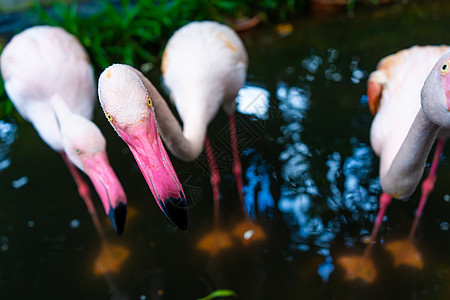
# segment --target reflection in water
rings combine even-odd
[[[9,247],[9,244],[8,237],[4,235],[0,236],[0,253],[7,251]]]
[[[281,212],[285,213],[285,218],[291,230],[291,248],[303,251],[309,251],[313,246],[318,254],[324,256],[324,261],[317,267],[317,273],[325,283],[335,269],[329,248],[331,243],[339,232],[342,225],[348,222],[361,222],[361,216],[366,216],[368,212],[376,212],[377,206],[377,195],[380,189],[378,180],[371,179],[373,159],[373,155],[370,147],[354,138],[350,139],[353,154],[349,157],[345,158],[337,151],[330,154],[326,163],[329,168],[326,177],[329,184],[330,193],[327,198],[327,208],[334,212],[334,216],[329,220],[324,220],[315,207],[319,201],[314,202],[314,199],[320,196],[315,182],[310,173],[310,165],[309,158],[313,155],[308,146],[302,142],[303,122],[309,110],[311,96],[307,90],[297,87],[289,87],[285,82],[279,82],[277,89],[277,97],[280,101],[279,108],[287,124],[281,127],[282,135],[276,140],[284,146],[284,150],[278,157],[283,164],[281,176],[284,182],[281,187],[281,194],[278,206]],[[308,71],[307,80],[312,80],[323,60],[319,56],[312,55],[302,61],[302,66]],[[338,55],[337,50],[330,50],[327,61],[330,64],[325,73],[336,74],[327,79],[338,81],[338,69],[334,68],[332,62]],[[352,80],[362,79],[365,73],[357,68],[357,61],[355,57],[351,64],[353,71]],[[350,212],[350,220],[342,216],[341,211]],[[347,240],[352,246],[356,240]],[[363,234],[368,233],[364,229]]]
[[[271,217],[275,206],[274,200],[271,193],[271,179],[273,176],[270,163],[264,159],[260,153],[256,153],[251,149],[245,151],[244,155],[250,155],[251,152],[250,164],[246,171],[247,184],[244,187],[244,191],[245,209],[249,216],[255,218],[257,213]]]
[[[17,135],[17,125],[13,119],[7,120],[0,120],[0,171],[1,171],[9,167],[11,163],[9,156],[10,151],[10,147],[16,139]]]
[[[331,274],[334,270],[335,268],[332,262],[332,257],[331,257],[329,249],[321,248],[317,253],[325,257],[325,258],[324,262],[319,265],[317,271],[318,275],[322,278],[323,282],[328,282],[329,278]]]
[[[325,228],[322,218],[311,214],[312,198],[319,195],[316,184],[310,175],[308,159],[311,155],[308,146],[301,141],[301,134],[303,130],[302,122],[310,106],[310,95],[304,90],[298,87],[288,87],[287,84],[280,82],[277,89],[277,96],[280,102],[279,108],[288,124],[281,128],[282,135],[277,142],[284,144],[285,149],[278,158],[283,162],[282,175],[284,182],[281,187],[281,194],[279,202],[279,209],[285,214],[287,222],[291,229],[291,241],[298,246],[291,246],[302,251],[308,251],[310,247],[308,241],[315,238],[314,244],[319,247],[318,254],[324,256],[324,262],[318,266],[317,273],[326,283],[334,269],[329,249],[329,244],[334,237],[333,228]],[[314,73],[321,61],[316,56],[308,60],[309,72]]]
[[[378,180],[374,180],[370,178],[372,172],[373,156],[371,148],[365,144],[352,139],[351,142],[353,145],[353,154],[345,160],[342,170],[345,177],[344,188],[343,194],[338,187],[338,181],[341,171],[340,167],[341,163],[341,156],[337,151],[330,155],[326,164],[329,168],[327,175],[327,179],[330,184],[331,195],[328,199],[328,205],[332,210],[337,211],[343,209],[353,212],[352,217],[354,221],[358,221],[361,212],[371,212],[377,210],[377,196],[380,188]]]
[[[12,184],[13,188],[18,189],[22,187],[27,184],[29,180],[27,176],[24,176],[16,180],[12,181]]]
[[[317,77],[322,75],[321,70],[323,69],[323,76],[326,81],[339,82],[343,80],[342,70],[338,66],[336,62],[339,56],[339,51],[333,48],[329,48],[325,59],[315,54],[315,50],[311,48],[311,54],[307,57],[302,60],[301,65],[305,73],[298,79],[305,80],[311,82],[315,80]],[[352,83],[358,83],[365,76],[364,72],[358,69],[358,64],[359,60],[356,56],[350,63],[350,69],[352,72]]]
[[[352,75],[351,76],[351,82],[355,84],[361,83],[360,82],[361,80],[367,77],[367,71],[362,71],[364,70],[359,69],[358,64],[359,66],[359,58],[355,56],[352,59],[349,67]]]
[[[362,218],[370,217],[369,223],[373,222],[378,207],[379,181],[371,178],[373,162],[373,154],[369,146],[354,139],[350,139],[353,146],[351,157],[346,158],[341,169],[341,154],[335,152],[329,155],[327,163],[328,168],[327,179],[329,183],[330,190],[330,194],[327,199],[328,207],[336,213],[340,211],[349,212],[345,217],[338,215],[330,222],[335,224],[336,230],[347,223],[363,223]],[[353,238],[345,235],[347,246],[353,246],[358,241]],[[343,186],[340,190],[338,182],[343,174],[344,178]],[[367,235],[368,231],[364,228],[360,235]]]
[[[376,211],[377,209],[377,202],[378,198],[376,195],[379,189],[379,184],[378,180],[370,180],[370,175],[372,172],[373,154],[371,149],[368,145],[354,141],[353,154],[351,157],[347,158],[344,164],[343,172],[346,177],[345,180],[343,197],[345,208],[351,211],[363,212]],[[366,183],[370,183],[369,190],[364,186]],[[375,193],[369,193],[370,189],[376,191]]]
[[[268,120],[269,101],[270,93],[266,90],[260,87],[249,85],[247,85],[240,89],[238,96],[236,99],[237,105],[237,109],[240,113],[249,115],[253,115],[262,120]]]
[[[251,244],[266,240],[266,234],[262,228],[251,219],[256,219],[257,216],[265,216],[271,218],[275,207],[275,203],[271,191],[271,180],[274,176],[273,165],[263,158],[263,156],[252,148],[246,146],[246,150],[242,153],[250,158],[250,163],[245,172],[247,183],[243,188],[243,192],[244,198],[243,207],[248,217],[236,225],[233,230],[233,235],[241,240],[243,245],[248,246]],[[269,118],[270,101],[269,103],[270,92],[260,87],[247,85],[240,90],[237,100],[238,104],[237,110],[242,113],[254,116],[258,119],[264,121]]]
[[[280,101],[279,108],[288,124],[281,127],[282,134],[277,141],[285,146],[285,150],[280,154],[279,159],[283,162],[282,173],[281,175],[284,182],[281,187],[281,196],[279,202],[279,209],[286,214],[288,224],[293,229],[291,240],[295,243],[303,244],[306,239],[323,229],[323,225],[320,217],[310,217],[308,213],[311,205],[311,195],[317,195],[318,193],[316,185],[308,172],[309,166],[306,158],[311,155],[307,145],[301,142],[301,134],[303,130],[302,122],[305,117],[310,104],[309,96],[303,89],[296,87],[288,87],[286,83],[280,82],[277,89],[277,97]],[[308,250],[308,245],[301,245],[300,250]],[[313,67],[320,62],[313,60],[317,64],[312,64],[311,71],[314,71]]]

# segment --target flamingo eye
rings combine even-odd
[[[114,119],[113,118],[109,113],[105,113],[106,116],[109,122],[114,123]]]
[[[150,97],[150,96],[147,95],[147,103],[150,108],[152,105],[152,101]]]
[[[450,70],[450,65],[449,61],[446,61],[441,67],[440,71],[441,75],[443,75],[447,74]]]
[[[82,153],[80,149],[76,148],[78,149],[75,149],[75,150],[78,155],[82,155],[80,154]]]

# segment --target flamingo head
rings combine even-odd
[[[127,200],[123,189],[114,171],[111,167],[106,152],[106,142],[101,132],[95,124],[89,120],[77,114],[72,113],[65,104],[64,100],[59,96],[55,96],[51,99],[60,128],[63,147],[65,153],[70,161],[90,178],[101,200],[106,213],[109,217],[112,225],[117,234],[122,234],[125,225],[127,206]]]
[[[127,144],[132,152],[145,179],[150,188],[159,207],[173,223],[183,230],[187,228],[188,217],[186,199],[181,185],[163,145],[158,132],[151,99],[143,83],[133,69],[125,65],[115,64],[104,70],[99,79],[99,99],[107,119],[118,134]]]
[[[426,116],[434,123],[439,126],[449,128],[450,126],[450,52],[446,53],[447,54],[442,55],[433,68],[425,81],[421,94],[422,94],[422,107]]]

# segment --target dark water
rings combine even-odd
[[[246,207],[252,217],[260,222],[268,237],[266,241],[247,247],[236,241],[233,247],[213,257],[196,249],[198,239],[213,226],[212,196],[204,154],[193,164],[172,159],[190,202],[190,222],[188,232],[179,232],[160,212],[136,164],[126,146],[115,134],[98,108],[95,120],[107,138],[110,160],[127,193],[129,204],[137,213],[128,220],[124,236],[116,237],[110,228],[96,195],[94,199],[109,242],[126,247],[130,252],[119,273],[105,276],[92,274],[94,262],[101,249],[100,240],[83,202],[78,195],[75,185],[60,157],[43,143],[29,124],[9,119],[0,121],[0,299],[198,299],[217,289],[236,290],[239,299],[450,299],[449,187],[450,165],[445,150],[435,188],[425,209],[416,237],[416,244],[423,254],[426,267],[420,271],[405,267],[394,268],[392,259],[382,245],[385,241],[407,236],[419,196],[417,192],[407,201],[395,201],[389,209],[373,254],[378,273],[375,283],[346,282],[343,270],[334,262],[341,254],[362,253],[365,246],[362,240],[371,230],[378,206],[380,190],[378,179],[378,160],[370,149],[369,130],[372,119],[364,97],[368,74],[382,57],[415,44],[443,44],[449,41],[449,4],[444,1],[428,1],[426,6],[390,6],[371,11],[357,10],[354,17],[343,16],[301,20],[294,23],[294,32],[286,37],[279,36],[272,25],[263,26],[242,35],[248,51],[250,62],[247,86],[241,95],[237,125],[244,174]],[[221,226],[229,229],[242,215],[231,169],[232,161],[228,139],[227,117],[221,112],[209,129],[222,177]],[[156,69],[150,76],[160,90],[159,73]]]

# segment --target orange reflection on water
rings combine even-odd
[[[113,245],[105,243],[102,248],[102,250],[96,260],[94,266],[94,274],[99,275],[109,273],[118,273],[122,264],[129,256],[129,250],[122,246],[118,245]]]
[[[424,265],[423,258],[422,260],[422,255],[417,249],[412,242],[408,239],[403,239],[405,240],[400,240],[391,242],[386,245],[386,249],[393,255],[394,261],[394,266],[398,266],[403,265],[410,266],[417,269],[422,269]]]
[[[281,23],[277,25],[276,26],[276,30],[279,35],[285,37],[283,36],[287,36],[291,34],[293,30],[293,25],[289,23]]]
[[[214,230],[202,237],[197,244],[197,248],[204,251],[208,252],[212,257],[216,256],[219,252],[225,249],[232,247],[232,240],[230,234],[218,229],[214,229]]]
[[[371,259],[364,255],[362,256],[354,255],[352,256],[342,256],[337,259],[338,264],[342,266],[346,273],[345,279],[350,281],[359,279],[365,282],[369,283],[373,283],[376,277],[377,273],[375,269],[374,265]]]
[[[238,237],[245,247],[251,244],[259,241],[263,241],[267,239],[266,233],[264,231],[259,225],[247,219],[241,222],[240,222],[234,227],[233,232],[233,236]]]

